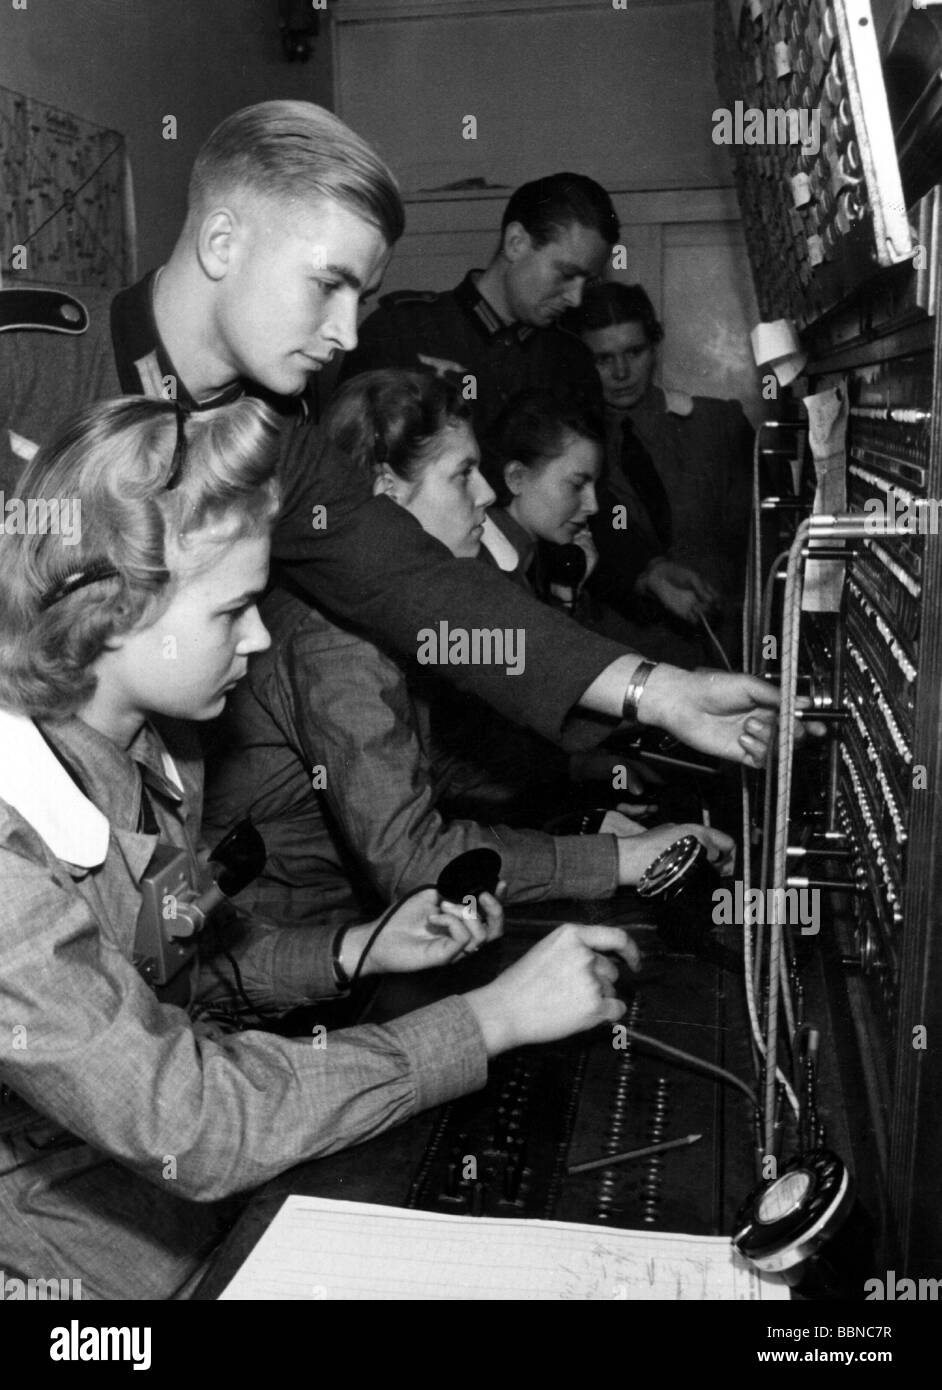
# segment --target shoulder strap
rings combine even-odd
[[[668,413],[684,417],[691,415],[694,408],[694,398],[687,393],[677,390],[664,388],[665,408]]]
[[[0,288],[0,332],[25,329],[44,330],[73,336],[85,333],[89,325],[89,316],[86,308],[79,300],[61,290],[30,288]]]

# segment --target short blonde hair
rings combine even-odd
[[[239,109],[216,126],[197,155],[190,180],[188,210],[190,218],[199,218],[236,190],[284,202],[330,200],[338,203],[375,226],[390,247],[401,237],[405,223],[404,209],[396,180],[388,167],[365,141],[329,111],[308,101],[274,100]]]
[[[277,467],[279,430],[277,417],[266,405],[252,399],[182,416],[174,403],[129,396],[97,404],[69,421],[54,441],[40,450],[19,481],[20,513],[49,519],[69,503],[79,520],[76,534],[64,535],[60,527],[33,527],[31,534],[11,534],[9,525],[0,540],[0,705],[35,718],[65,719],[90,698],[97,680],[91,668],[110,639],[158,617],[173,596],[174,578],[167,554],[176,560],[211,527],[212,540],[220,544],[269,530],[278,509]],[[183,460],[174,486],[167,486],[173,466],[181,427],[183,431]]]

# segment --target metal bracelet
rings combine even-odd
[[[645,659],[640,662],[627,686],[624,696],[622,710],[622,719],[630,723],[638,723],[638,708],[640,699],[648,679],[658,663]]]

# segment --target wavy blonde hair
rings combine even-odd
[[[278,509],[278,418],[268,407],[252,399],[183,416],[185,456],[176,486],[167,490],[178,437],[178,411],[173,403],[130,397],[99,403],[69,421],[54,441],[40,450],[19,481],[20,513],[38,516],[60,513],[65,501],[79,516],[78,534],[63,535],[60,528],[34,528],[32,534],[10,534],[9,525],[0,538],[0,705],[31,717],[65,719],[90,698],[97,682],[92,666],[112,638],[156,619],[171,600],[181,562],[200,563],[196,542],[224,546],[241,537],[268,533]],[[68,593],[68,580],[101,567],[108,575]]]

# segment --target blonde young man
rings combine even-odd
[[[486,664],[444,665],[441,674],[518,722],[567,747],[592,746],[623,717],[659,726],[704,752],[757,765],[763,761],[778,695],[763,682],[741,675],[700,675],[649,663],[615,643],[576,628],[501,576],[464,566],[388,498],[372,496],[369,484],[342,467],[328,473],[311,468],[314,425],[305,408],[305,385],[334,354],[355,347],[359,306],[376,290],[403,224],[403,209],[393,176],[369,146],[329,113],[307,102],[274,101],[237,111],[214,130],[194,163],[186,221],[168,262],[114,300],[109,342],[101,324],[94,326],[111,373],[91,373],[101,393],[170,394],[190,409],[204,409],[247,393],[263,395],[282,417],[284,500],[272,552],[284,581],[340,621],[385,641],[406,658],[416,658],[418,633],[445,620],[452,630],[516,629],[525,634],[527,663],[513,678],[502,668]]]

